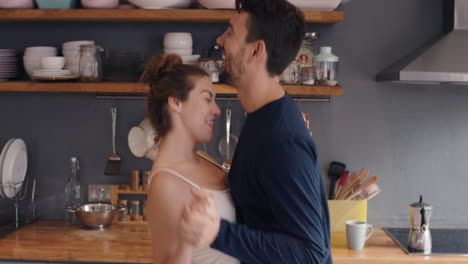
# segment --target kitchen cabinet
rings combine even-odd
[[[41,22],[45,21],[62,22],[170,22],[180,21],[183,22],[227,22],[233,14],[234,10],[181,9],[164,9],[160,10],[138,9],[127,10],[113,9],[100,10],[98,9],[72,9],[54,10],[43,9],[9,10],[0,10],[0,22],[32,22],[36,21]],[[91,83],[69,82],[51,82],[9,81],[7,82],[0,82],[0,92],[10,91],[11,92],[68,92],[101,93],[142,94],[147,92],[148,88],[136,82],[121,83],[115,82],[101,82]],[[340,86],[316,86],[294,85],[285,85],[283,86],[288,93],[297,97],[343,95],[343,88]],[[305,18],[308,23],[331,24],[338,23],[344,19],[344,13],[340,11],[304,11]],[[236,89],[224,84],[215,84],[216,93],[220,96],[231,96],[236,94]]]

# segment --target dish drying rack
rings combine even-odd
[[[24,180],[20,182],[8,184],[0,184],[0,187],[4,195],[6,191],[7,195],[0,196],[0,238],[4,235],[14,231],[22,227],[27,224],[31,223],[36,219],[35,204],[36,180],[35,178],[26,176]]]

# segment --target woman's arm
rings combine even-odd
[[[153,256],[153,262],[156,264],[190,264],[192,255],[192,247],[181,239],[179,232],[180,219],[185,206],[190,200],[190,187],[179,179],[170,174],[163,172],[154,175],[150,185],[148,197],[148,217],[152,240]]]

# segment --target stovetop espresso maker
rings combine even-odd
[[[429,223],[431,215],[432,208],[429,204],[423,203],[422,195],[420,195],[419,202],[411,203],[408,208],[410,217],[411,227],[408,239],[408,250],[411,252],[431,253],[432,245],[432,238],[431,233],[429,227]]]

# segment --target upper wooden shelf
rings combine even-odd
[[[0,92],[71,92],[94,93],[119,93],[138,94],[145,93],[149,90],[145,85],[134,82],[98,82],[94,83],[78,82],[41,82],[19,81],[9,81],[5,82],[0,82]],[[339,95],[343,95],[343,90],[341,86],[316,86],[294,85],[284,85],[285,90],[292,95],[299,96],[320,95],[318,96]],[[221,96],[224,95],[233,95],[237,94],[237,90],[233,87],[223,84],[215,84],[216,93]]]
[[[24,21],[80,21],[84,22],[89,21],[116,22],[141,22],[176,21],[203,22],[228,22],[235,10],[186,9],[162,9],[158,10],[144,9],[15,9],[11,10],[5,9],[0,9],[0,21],[15,21],[19,22]],[[341,11],[304,11],[306,22],[311,23],[331,24],[339,22],[344,19],[344,13]]]

